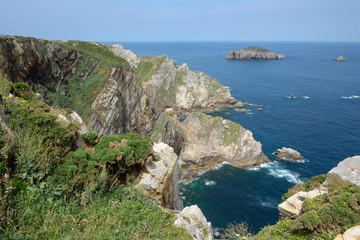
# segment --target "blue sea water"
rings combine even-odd
[[[290,187],[315,175],[326,173],[344,158],[360,154],[360,91],[360,43],[330,42],[118,42],[139,56],[157,56],[165,54],[170,58],[176,60],[178,64],[187,63],[191,70],[204,72],[210,76],[218,79],[220,83],[229,87],[233,96],[242,101],[262,105],[263,111],[257,111],[258,106],[246,105],[253,112],[243,113],[232,110],[219,111],[208,113],[229,119],[252,131],[255,139],[261,142],[265,153],[273,163],[251,169],[241,169],[225,165],[216,170],[207,172],[199,177],[196,181],[181,188],[185,205],[197,204],[214,227],[225,228],[229,223],[246,221],[254,232],[269,224],[274,224],[278,219],[277,205],[281,202],[281,197]],[[226,52],[249,46],[256,46],[266,48],[285,55],[285,60],[245,61],[225,60]],[[294,163],[277,160],[273,154],[275,150],[285,146],[298,150],[305,158],[305,163]],[[337,62],[331,60],[341,55],[350,60],[346,62]],[[291,99],[285,97],[293,93],[297,98]],[[216,185],[205,185],[210,180],[215,181]]]

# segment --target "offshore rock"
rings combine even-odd
[[[282,147],[284,148],[280,149],[277,149],[275,152],[276,157],[281,159],[291,161],[291,160],[295,160],[299,161],[303,158],[299,152],[291,148]]]
[[[175,226],[186,230],[190,233],[194,240],[209,240],[213,239],[213,232],[211,223],[207,221],[200,208],[196,205],[193,205],[189,207],[185,207],[180,213],[176,215],[177,218],[174,223]]]
[[[332,60],[337,61],[345,61],[349,60],[343,57],[344,56],[340,56]]]
[[[186,137],[186,142],[180,156],[182,168],[189,169],[197,169],[203,171],[207,168],[210,168],[217,163],[226,161],[237,167],[249,167],[267,162],[269,162],[268,158],[263,154],[261,147],[261,143],[254,140],[252,132],[233,122],[219,117],[212,117],[200,112],[192,112],[180,125]]]
[[[178,158],[171,147],[161,142],[162,143],[155,143],[153,146],[153,151],[157,161],[153,161],[145,163],[145,171],[142,175],[138,186],[148,192],[153,200],[158,204],[169,209],[179,210],[183,209],[183,204],[180,198],[178,190],[179,175],[178,168]]]
[[[241,49],[236,51],[232,51],[227,54],[226,59],[244,60],[259,59],[265,60],[266,59],[284,59],[284,55],[282,54],[277,54],[269,50],[263,48],[255,47],[249,47],[247,48]]]
[[[349,157],[342,161],[335,167],[328,172],[327,177],[324,183],[323,182],[323,186],[328,187],[336,187],[350,185],[355,185],[360,186],[360,156],[355,156],[353,157]]]

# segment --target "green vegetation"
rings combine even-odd
[[[252,240],[299,239],[310,240],[314,239],[323,240],[333,240],[338,234],[343,233],[348,229],[359,224],[360,220],[360,187],[356,186],[345,186],[343,187],[336,187],[330,188],[328,194],[321,195],[312,199],[305,200],[302,210],[303,212],[301,216],[295,219],[289,219],[283,220],[272,226],[264,227],[257,235],[252,235],[247,232],[246,224],[242,223],[229,225],[225,232],[227,237],[222,239],[245,239]],[[312,178],[309,182],[302,185],[303,190],[311,190],[313,185],[324,181],[324,175],[320,175]],[[237,236],[235,237],[228,237],[230,236]]]
[[[246,50],[258,51],[263,52],[272,52],[270,50],[258,47],[249,47],[241,49],[238,51],[243,50],[245,51]]]
[[[69,41],[65,43],[60,44],[71,49],[82,53],[87,56],[97,59],[108,65],[112,67],[127,66],[129,66],[128,62],[124,59],[115,55],[109,50],[105,47],[98,43],[94,42],[73,41]]]
[[[315,189],[318,189],[322,183],[326,180],[326,175],[324,174],[323,174],[316,176],[312,177],[309,181],[304,183],[305,184],[298,184],[293,187],[294,188],[289,189],[289,191],[283,195],[282,200],[284,201],[296,193],[300,191],[303,191],[308,192]]]
[[[8,95],[11,91],[13,88],[13,84],[8,76],[0,69],[0,93],[2,93],[4,95]]]
[[[98,141],[98,136],[97,132],[91,131],[92,132],[88,132],[81,135],[81,136],[87,145],[95,146]]]
[[[166,55],[162,55],[164,56],[154,57],[150,57],[146,56],[142,57],[140,62],[138,65],[138,67],[134,70],[137,76],[139,83],[141,83],[146,80],[150,77],[155,74],[155,71],[160,64],[166,59]]]
[[[92,152],[80,148],[75,151],[70,147],[75,139],[75,127],[71,123],[65,124],[54,116],[57,112],[45,104],[35,101],[27,101],[21,98],[5,97],[4,100],[7,105],[11,127],[17,139],[10,139],[4,130],[0,127],[0,226],[0,239],[193,239],[186,232],[173,226],[175,218],[174,214],[158,207],[149,199],[141,195],[135,190],[133,185],[145,162],[152,157],[152,143],[149,137],[143,137],[133,134],[129,134],[102,137]],[[84,135],[89,141],[93,141],[98,135],[93,132]]]

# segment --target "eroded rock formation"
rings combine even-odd
[[[277,54],[269,50],[263,48],[255,47],[249,47],[247,48],[241,49],[236,51],[232,51],[227,54],[226,59],[242,60],[259,59],[263,60],[270,59],[283,59],[285,58],[283,54]]]

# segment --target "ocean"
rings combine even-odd
[[[166,54],[170,59],[174,59],[179,65],[186,63],[192,71],[202,71],[213,78],[217,78],[222,85],[229,86],[232,94],[236,99],[250,103],[245,106],[253,111],[246,113],[237,112],[232,109],[212,112],[208,114],[232,120],[253,132],[254,138],[262,143],[263,150],[272,162],[252,169],[242,169],[224,165],[215,170],[206,172],[191,184],[181,186],[181,192],[185,207],[196,203],[201,208],[208,221],[216,228],[225,228],[229,223],[247,222],[253,232],[258,232],[262,227],[276,223],[279,216],[277,205],[282,202],[281,197],[290,187],[307,180],[313,176],[326,173],[346,157],[360,155],[360,43],[340,42],[120,42],[105,42],[111,44],[119,43],[139,56],[157,56]],[[245,48],[250,46],[256,46],[269,49],[277,53],[285,54],[285,60],[263,60],[237,61],[224,59],[229,51]],[[304,163],[288,162],[276,159],[273,153],[281,147],[290,147],[300,152],[304,158]],[[331,60],[341,55],[350,60],[346,62],[338,62]],[[264,111],[258,111],[256,104],[261,104]],[[209,181],[215,181],[216,185],[205,185]],[[295,98],[286,98],[293,93]]]

